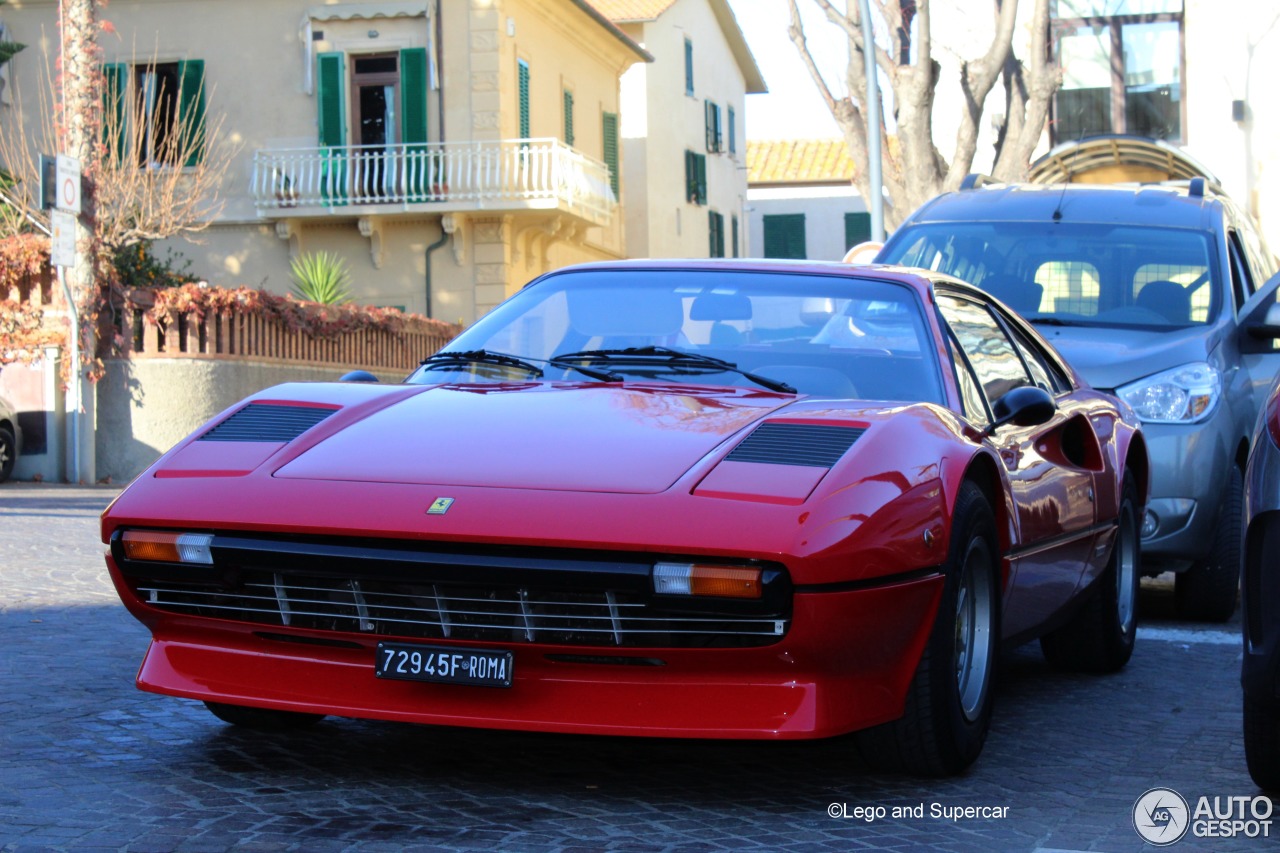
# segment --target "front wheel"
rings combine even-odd
[[[1133,476],[1125,471],[1115,540],[1107,567],[1087,594],[1087,598],[1069,622],[1041,638],[1041,646],[1046,659],[1056,667],[1069,670],[1102,673],[1115,672],[1125,666],[1133,652],[1137,622],[1137,601],[1139,585],[1140,542],[1136,483]]]
[[[17,446],[14,432],[7,427],[0,425],[0,482],[6,481],[11,475],[16,463],[17,455]]]
[[[1235,612],[1242,564],[1243,474],[1233,463],[1226,491],[1219,508],[1210,549],[1207,557],[1186,570],[1177,574],[1175,582],[1175,606],[1179,617],[1189,620],[1220,623],[1229,620]]]
[[[964,483],[957,498],[949,553],[944,567],[945,583],[933,629],[907,693],[904,716],[898,720],[858,733],[858,745],[866,761],[877,769],[927,776],[945,776],[961,772],[979,756],[990,726],[993,686],[999,630],[998,549],[993,511],[981,490],[972,483]]]
[[[211,713],[222,721],[241,727],[262,731],[283,731],[308,727],[320,721],[325,716],[320,714],[311,714],[205,701],[205,705]]]
[[[1260,788],[1267,791],[1280,791],[1280,712],[1268,707],[1246,695],[1244,699],[1243,718],[1244,739],[1247,764],[1251,777]]]

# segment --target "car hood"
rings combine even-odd
[[[276,478],[628,493],[655,493],[665,490],[708,453],[743,428],[795,400],[794,396],[746,389],[640,385],[531,383],[526,385],[461,385],[433,387],[369,414],[315,444],[275,471]]]
[[[1037,329],[1084,378],[1092,387],[1112,390],[1163,370],[1187,363],[1206,360],[1221,336],[1221,329],[1213,326],[1201,326],[1167,331],[1108,327],[1067,326],[1063,327],[1035,324]]]

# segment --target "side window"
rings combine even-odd
[[[1036,384],[1053,395],[1069,392],[1073,387],[1067,375],[1049,358],[1017,327],[1011,324],[1006,325],[1019,352],[1022,356]]]
[[[1232,289],[1236,312],[1240,309],[1247,298],[1256,289],[1240,245],[1238,236],[1235,231],[1230,231],[1228,237],[1228,246],[1231,268]]]
[[[952,360],[965,414],[970,423],[980,427],[985,426],[991,421],[986,402],[970,367],[958,347],[954,334],[947,335]]]
[[[995,401],[1014,388],[1034,384],[1013,344],[985,306],[952,296],[938,295],[939,307],[972,365],[988,401]]]

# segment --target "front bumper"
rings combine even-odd
[[[1180,570],[1208,555],[1229,473],[1229,466],[1234,464],[1234,431],[1227,407],[1219,406],[1217,412],[1205,422],[1193,425],[1144,424],[1142,429],[1151,462],[1150,495],[1146,509],[1159,520],[1155,532],[1142,540],[1143,559],[1157,570]]]
[[[796,592],[792,600],[791,627],[779,642],[750,648],[624,648],[601,646],[432,641],[432,645],[509,649],[514,654],[512,687],[499,689],[378,679],[373,675],[377,641],[399,637],[276,627],[162,611],[135,597],[112,558],[108,557],[112,578],[131,611],[151,627],[154,636],[138,674],[137,685],[147,691],[196,699],[293,711],[430,724],[537,731],[671,737],[785,739],[833,736],[891,720],[902,714],[905,693],[931,630],[943,581],[939,574],[866,588]]]

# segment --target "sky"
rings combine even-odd
[[[786,0],[728,0],[769,90],[768,94],[746,96],[746,135],[750,140],[834,137],[840,135],[836,125],[788,35],[789,15]],[[841,68],[844,62],[845,36],[813,11],[817,8],[808,0],[804,0],[799,6],[806,22],[806,35],[812,51]],[[829,85],[837,85],[841,75],[828,76]]]

